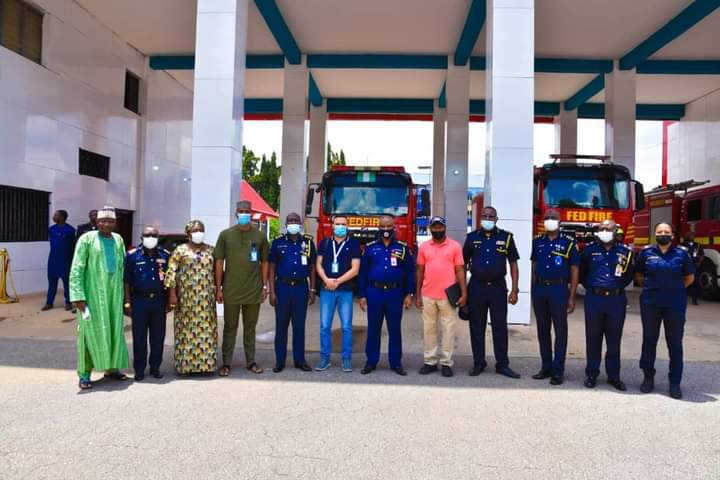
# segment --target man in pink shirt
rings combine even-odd
[[[442,217],[436,216],[431,219],[429,228],[433,238],[420,246],[417,261],[416,290],[416,306],[422,310],[424,329],[424,364],[418,373],[425,375],[437,371],[439,362],[443,376],[452,377],[452,359],[455,337],[455,327],[458,317],[446,294],[445,290],[455,283],[459,284],[462,293],[457,305],[462,306],[467,302],[467,289],[462,248],[458,242],[446,236],[446,220]],[[438,341],[438,326],[441,331],[441,342]]]

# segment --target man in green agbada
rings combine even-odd
[[[80,378],[79,385],[82,390],[92,388],[90,374],[92,370],[104,371],[106,378],[123,381],[129,378],[118,370],[128,367],[128,352],[124,334],[123,299],[123,274],[125,249],[122,237],[112,232],[116,224],[114,208],[107,207],[99,211],[97,220],[98,230],[89,232],[78,239],[70,273],[70,299],[77,310],[77,371]]]

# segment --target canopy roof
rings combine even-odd
[[[250,201],[252,207],[253,217],[257,219],[271,218],[279,218],[279,215],[246,180],[242,180],[240,187],[240,200]],[[259,218],[255,216],[259,214]]]

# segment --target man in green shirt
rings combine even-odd
[[[247,201],[239,201],[236,206],[237,224],[221,232],[214,250],[215,268],[216,300],[224,305],[224,322],[222,347],[223,365],[219,371],[219,376],[228,376],[231,368],[241,309],[243,324],[243,340],[247,369],[257,374],[264,373],[255,361],[255,332],[261,303],[267,299],[269,266],[268,261],[269,245],[265,235],[251,224],[251,203]]]

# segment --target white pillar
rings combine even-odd
[[[633,176],[635,169],[636,85],[636,75],[635,70],[620,70],[616,60],[613,72],[605,74],[605,132],[606,154],[611,156],[614,163],[628,167]]]
[[[310,135],[309,148],[308,171],[308,183],[320,183],[326,170],[327,130],[327,103],[324,99],[322,105],[318,107],[310,106]],[[316,236],[317,228],[317,223],[314,219],[307,222],[308,233]],[[318,209],[314,207],[311,215],[317,215]],[[316,197],[315,205],[319,204],[317,200],[319,198],[316,193]]]
[[[233,0],[222,2],[210,0],[197,0],[196,39],[194,81],[191,193],[191,217],[202,220],[206,226],[206,242],[214,244],[220,231],[228,227],[233,218],[242,176],[242,131],[248,0]]]
[[[449,236],[462,243],[467,235],[468,202],[467,198],[468,182],[468,152],[469,118],[470,74],[469,64],[462,66],[454,66],[454,55],[449,56],[446,84],[446,144],[444,186],[445,214],[447,225],[447,231]]]
[[[445,216],[445,211],[444,195],[445,191],[445,147],[446,109],[439,106],[439,102],[436,98],[434,102],[433,115],[433,157],[431,187],[432,194],[431,215]]]
[[[303,54],[301,63],[297,65],[290,65],[286,59],[284,72],[283,120],[281,165],[280,220],[283,224],[288,213],[295,212],[303,216],[304,211],[307,176],[306,164],[309,73],[306,64],[306,58]]]
[[[488,0],[486,31],[487,35],[486,107],[487,121],[487,141],[484,203],[498,209],[499,227],[512,232],[519,252],[520,292],[518,304],[509,308],[509,323],[529,324],[530,318],[530,256],[532,235],[533,149],[534,106],[534,0]]]
[[[560,114],[555,119],[555,153],[564,154],[577,154],[577,134],[578,110],[574,109],[569,111],[561,107]]]

